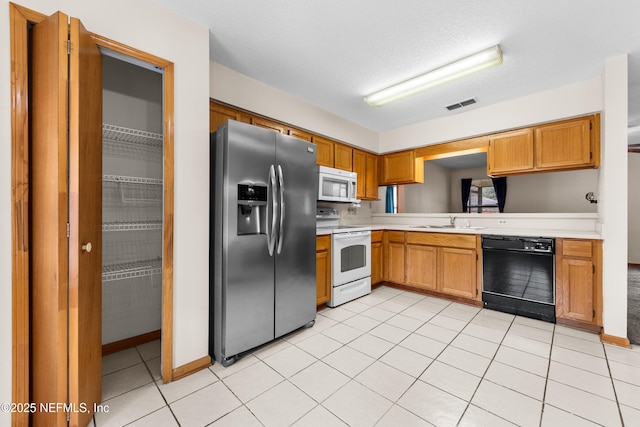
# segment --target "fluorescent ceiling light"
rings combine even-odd
[[[495,66],[502,64],[503,61],[502,52],[499,45],[492,47],[418,76],[381,90],[365,97],[364,101],[373,106],[379,106],[420,92],[433,87],[470,74]]]

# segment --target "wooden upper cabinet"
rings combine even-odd
[[[213,102],[210,102],[210,132],[215,132],[218,128],[224,124],[230,119],[247,123],[251,123],[251,116],[239,110]]]
[[[334,167],[334,148],[335,144],[334,141],[321,137],[313,135],[312,141],[317,147],[317,164],[323,166]]]
[[[353,166],[352,170],[357,173],[357,198],[363,200],[378,200],[378,184],[377,165],[378,161],[376,155],[362,151],[363,150],[353,149]]]
[[[414,183],[424,183],[424,160],[420,157],[417,158],[415,150],[410,150],[406,151],[386,154],[379,157],[378,171],[379,185],[405,184]]]
[[[287,133],[284,125],[277,122],[262,118],[258,117],[252,117],[251,122],[253,125],[273,130],[277,132],[285,134]]]
[[[493,175],[515,173],[534,169],[534,134],[533,129],[523,129],[494,135],[489,138],[488,157],[488,175]]]
[[[293,128],[289,128],[287,133],[289,135],[305,141],[310,142],[312,141],[312,134],[307,132],[303,131]]]
[[[371,200],[378,200],[378,161],[377,157],[379,156],[370,153],[366,153],[366,173],[364,178],[365,184],[365,197],[362,199]],[[362,178],[358,178],[359,180]]]
[[[353,149],[350,147],[342,144],[336,143],[334,146],[334,167],[340,169],[348,171],[352,171],[353,165]]]
[[[357,180],[356,197],[359,199],[366,199],[366,176],[367,166],[366,159],[367,161],[366,153],[360,150],[353,149],[353,165],[352,170],[357,173]]]
[[[589,118],[583,118],[585,119],[568,121],[536,128],[535,135],[536,169],[573,169],[583,166],[593,166],[594,162],[590,136],[591,122]]]
[[[591,168],[599,168],[600,160],[600,115],[594,115],[588,117],[566,120],[550,124],[493,135],[489,137],[488,162],[488,175],[503,175]]]

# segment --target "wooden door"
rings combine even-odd
[[[407,269],[406,276],[406,284],[412,286],[422,289],[437,291],[437,249],[432,246],[408,244],[406,246]]]
[[[317,136],[313,136],[312,141],[317,147],[316,151],[317,155],[316,163],[321,166],[334,167],[334,148],[335,144],[333,141]]]
[[[558,307],[559,311],[558,316],[564,318],[591,323],[595,321],[594,288],[594,268],[592,260],[588,259],[581,259],[563,258],[561,261],[560,278],[562,297],[561,305]]]
[[[366,171],[364,179],[365,183],[365,198],[370,200],[374,200],[378,199],[378,176],[377,167],[378,161],[376,155],[368,153],[366,153]],[[359,176],[358,181],[359,183],[361,179]]]
[[[352,171],[353,167],[353,148],[340,144],[335,144],[334,153],[334,167],[340,169],[348,171]]]
[[[331,236],[318,236],[316,240],[316,298],[317,296],[316,304],[319,305],[325,303],[331,299],[331,255],[330,251],[331,243]]]
[[[102,55],[88,32],[77,18],[71,18],[70,30],[69,94],[69,310],[69,402],[78,405],[82,402],[91,405],[101,402],[101,382],[102,284],[101,280],[102,260]],[[71,425],[85,426],[94,414],[83,412],[71,412]]]
[[[476,297],[476,254],[475,250],[443,247],[439,249],[439,255],[440,259],[438,263],[440,267],[439,274],[439,283],[440,291],[452,295],[472,299]]]
[[[564,169],[569,169],[593,165],[594,163],[591,146],[590,125],[590,118],[584,118],[582,119],[569,121],[551,125],[543,126],[536,128],[535,140],[536,166],[537,169],[551,169],[555,170]]]
[[[69,415],[70,425],[86,426],[90,420],[94,403],[101,401],[101,108],[102,99],[101,55],[88,33],[77,19],[72,19],[69,26],[67,16],[59,12],[34,26],[31,33],[32,43],[31,127],[32,131],[32,265],[31,336],[32,400],[35,404],[54,402],[67,403],[80,410],[46,412],[38,411],[33,414],[33,425],[64,425]]]
[[[367,165],[366,160],[366,153],[362,151],[354,149],[353,152],[353,162],[352,166],[353,172],[357,172],[357,184],[356,197],[359,199],[364,199],[366,196],[367,170],[366,169]]]
[[[388,267],[388,275],[387,280],[394,283],[400,284],[404,284],[405,278],[405,247],[404,243],[392,242],[388,242],[388,259],[386,263]]]

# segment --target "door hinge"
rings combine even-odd
[[[593,158],[593,152],[590,152],[590,160],[594,159]]]
[[[66,421],[69,422],[70,422],[70,412],[67,412],[66,415]]]
[[[71,45],[71,44],[70,40],[67,40],[67,54],[70,55]]]
[[[70,225],[68,222],[66,225],[66,237],[69,238],[70,236]]]
[[[589,127],[591,131],[593,127],[593,123],[591,122],[590,121],[589,126]]]
[[[478,292],[479,294],[477,287],[475,291],[476,296],[478,296]]]
[[[592,271],[595,275],[596,270],[595,267],[595,265],[592,265]]]
[[[480,260],[479,259],[479,257],[477,253],[476,253],[475,257],[476,255],[476,261]]]
[[[593,310],[592,313],[592,318],[595,319],[596,315],[595,310]]]

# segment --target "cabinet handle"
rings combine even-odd
[[[82,245],[82,251],[89,253],[90,253],[92,249],[92,245],[91,242],[85,243],[87,244]]]

